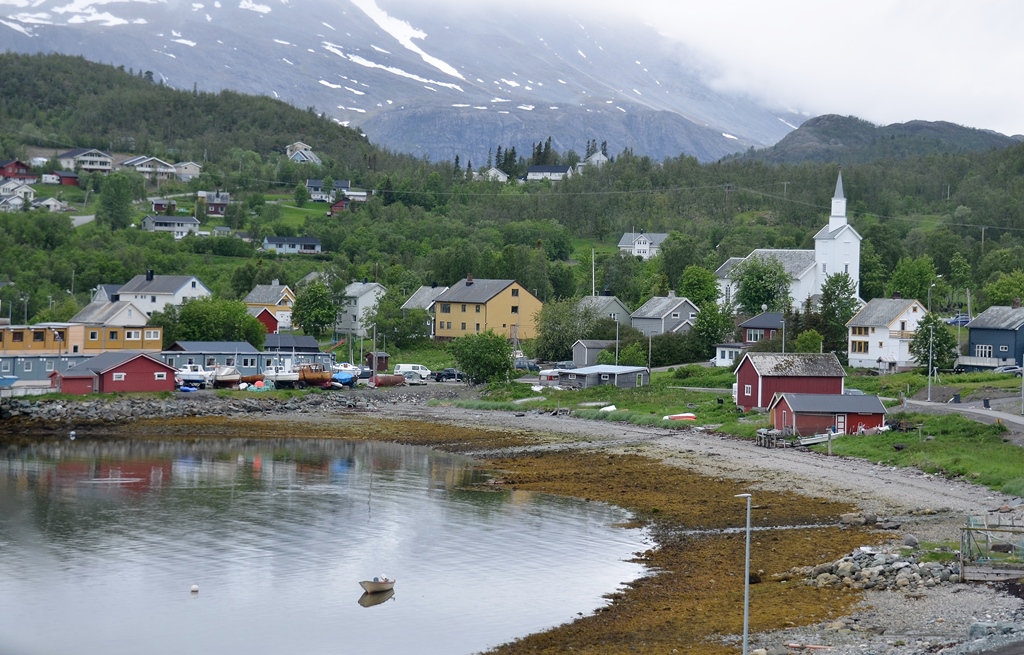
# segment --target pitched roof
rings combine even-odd
[[[860,239],[861,237],[857,231],[849,224],[844,224],[838,227],[834,230],[829,231],[829,226],[827,223],[815,234],[814,239],[818,240],[829,239],[835,239],[845,230],[849,230]]]
[[[763,261],[772,258],[776,259],[782,264],[784,269],[792,278],[797,279],[810,268],[815,267],[815,250],[756,249],[750,253],[747,259],[754,257]]]
[[[181,223],[189,225],[198,225],[202,224],[199,220],[192,216],[166,216],[148,215],[143,218],[143,220],[149,219],[152,222],[168,222]]]
[[[102,374],[137,358],[142,357],[147,359],[158,365],[172,371],[176,369],[146,353],[129,351],[107,351],[85,360],[58,374],[66,378],[87,378]]]
[[[580,375],[603,374],[611,374],[615,375],[635,373],[649,370],[645,367],[641,366],[609,365],[593,365],[595,366],[581,367],[574,369],[560,369],[560,375]]]
[[[758,374],[764,377],[845,377],[845,372],[834,353],[775,353],[749,352],[744,355],[744,360],[749,360]]]
[[[259,351],[251,344],[245,341],[175,341],[166,351],[185,352],[205,352],[228,353],[258,353]]]
[[[733,268],[740,263],[744,261],[745,258],[739,257],[731,257],[714,271],[717,278],[724,279],[728,279]]]
[[[835,413],[886,414],[886,408],[877,395],[814,394],[794,393],[777,394],[769,407],[775,406],[782,396],[794,412],[807,413]]]
[[[288,351],[293,350],[301,352],[320,352],[319,344],[314,337],[305,335],[299,336],[288,334],[269,334],[265,336],[264,349],[267,351]]]
[[[60,159],[71,158],[76,158],[82,155],[92,152],[98,153],[107,157],[112,157],[109,153],[92,148],[78,148],[67,151],[56,158]]]
[[[974,329],[1018,330],[1024,323],[1024,308],[1017,308],[1002,306],[991,306],[968,323],[966,328]]]
[[[105,324],[128,308],[133,307],[138,311],[139,325],[145,325],[148,319],[145,312],[129,301],[96,301],[88,304],[68,321],[72,323]]]
[[[400,308],[404,310],[413,309],[422,309],[427,310],[437,297],[450,287],[445,286],[420,286]]]
[[[285,290],[290,290],[287,285],[272,285],[256,285],[242,301],[246,303],[271,304],[278,304],[284,296]]]
[[[376,289],[379,289],[386,292],[386,288],[382,285],[376,282],[353,282],[345,287],[345,296],[351,298],[358,298],[372,292]]]
[[[875,298],[864,305],[859,312],[846,323],[847,327],[875,327],[891,325],[899,316],[903,314],[915,304],[921,305],[915,299],[897,299]],[[921,317],[928,312],[921,306]]]
[[[783,314],[780,312],[765,312],[739,324],[739,328],[770,329],[780,329],[783,325]]]
[[[486,303],[511,285],[515,283],[515,280],[507,279],[477,279],[470,281],[463,279],[453,285],[446,291],[435,298],[435,302]]]
[[[626,232],[620,239],[618,246],[620,248],[631,246],[640,236],[646,236],[653,246],[659,246],[670,235],[666,233]]]
[[[588,349],[605,349],[615,344],[615,340],[587,340],[581,339],[576,341],[573,345],[579,344]]]
[[[307,244],[319,245],[321,243],[319,239],[314,237],[294,237],[272,236],[268,236],[264,238],[268,244],[294,244],[298,245]]]
[[[683,304],[688,303],[693,306],[695,311],[699,311],[694,304],[685,297],[675,296],[659,297],[655,296],[650,299],[630,315],[633,319],[660,319],[669,315]]]
[[[580,299],[579,304],[581,308],[592,308],[597,311],[601,311],[609,304],[615,302],[624,305],[616,296],[585,296]]]
[[[122,295],[131,293],[148,294],[174,294],[193,280],[195,276],[178,276],[154,275],[152,280],[148,280],[146,275],[137,275],[119,289],[117,293]],[[203,284],[197,280],[198,284]]]
[[[567,165],[534,165],[528,167],[527,172],[530,173],[568,173],[571,169],[571,167]]]

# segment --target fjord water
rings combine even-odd
[[[613,525],[628,518],[625,512],[609,506],[470,483],[483,481],[466,459],[422,448],[381,443],[310,440],[79,441],[9,447],[0,460],[0,652],[7,655],[181,653],[434,653],[450,655],[474,653],[587,614],[605,603],[602,596],[644,573],[631,556],[646,547],[642,532]],[[397,580],[393,596],[382,602],[363,597],[358,582],[384,573]]]

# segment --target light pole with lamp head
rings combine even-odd
[[[752,495],[748,493],[734,495],[736,498],[746,498],[746,533],[744,587],[744,605],[743,628],[742,655],[747,655],[748,649],[749,617],[749,597],[750,575],[751,523],[751,503]]]
[[[934,329],[934,325],[929,325],[930,336],[929,339],[929,356],[928,379],[928,395],[927,400],[931,403],[931,386],[933,359],[933,347]]]

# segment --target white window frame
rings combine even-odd
[[[745,385],[744,386],[744,396],[748,396],[752,395],[752,385],[748,384],[747,384]]]
[[[124,341],[135,340],[141,340],[142,334],[142,330],[125,330]]]
[[[161,371],[157,372],[154,372],[154,380],[161,381],[163,381],[167,379],[167,375],[166,371]]]
[[[145,340],[155,340],[160,338],[160,330],[145,330]]]
[[[94,330],[89,332],[89,340],[92,341],[96,341],[99,339],[98,335],[98,331]]]
[[[23,371],[26,372],[31,372],[32,370],[32,362],[30,361],[25,361],[23,367]]]
[[[125,381],[126,377],[126,373],[122,372],[116,372],[112,374],[112,381],[117,382],[121,382]]]
[[[54,371],[54,363],[51,361],[46,361],[45,364],[45,371],[50,372]]]

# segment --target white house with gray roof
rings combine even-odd
[[[648,336],[687,331],[692,327],[699,311],[695,304],[687,298],[676,296],[674,291],[670,291],[668,297],[653,297],[631,314],[631,321],[632,327],[640,331],[643,335]]]
[[[149,316],[155,311],[163,311],[167,305],[179,306],[187,300],[211,296],[211,291],[194,276],[178,276],[156,275],[150,269],[146,274],[136,276],[117,291],[117,299],[124,301],[130,301],[140,308]]]
[[[668,233],[660,233],[628,232],[623,234],[618,245],[620,252],[640,257],[645,260],[655,257],[659,254],[661,245],[668,237]]]
[[[170,232],[176,240],[180,239],[191,233],[198,234],[200,225],[200,221],[194,217],[190,216],[179,216],[147,215],[142,219],[141,224],[142,229],[151,232]]]
[[[80,323],[94,325],[127,327],[136,326],[144,326],[149,318],[146,312],[130,301],[109,301],[102,300],[91,302],[70,319],[69,323]]]
[[[339,332],[361,337],[367,337],[371,332],[360,324],[365,312],[376,306],[387,290],[383,285],[375,282],[369,282],[365,279],[361,282],[353,282],[346,286],[344,305],[339,309],[338,314],[337,328]]]
[[[847,322],[849,366],[853,368],[876,368],[881,372],[886,373],[917,366],[919,362],[910,354],[910,345],[916,333],[919,323],[928,312],[918,300],[897,298],[875,298],[865,304],[857,314]]]
[[[435,315],[434,306],[436,298],[449,289],[449,286],[442,286],[435,284],[430,286],[420,286],[406,301],[401,307],[402,313],[417,309],[421,309],[427,312],[428,316],[427,320],[431,339],[434,335],[434,321]]]
[[[815,250],[757,249],[744,258],[732,257],[715,271],[721,298],[729,303],[735,299],[736,285],[734,278],[737,268],[742,262],[755,258],[763,260],[774,259],[779,261],[791,277],[790,298],[793,305],[800,308],[807,299],[817,302],[827,277],[837,273],[846,273],[851,277],[859,296],[859,273],[861,237],[847,221],[845,195],[840,171],[832,200],[829,222],[815,234]]]

